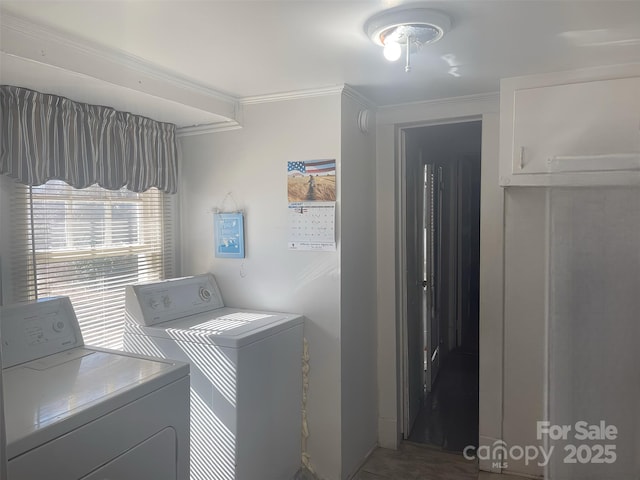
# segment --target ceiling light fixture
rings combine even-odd
[[[410,57],[412,49],[418,51],[422,46],[433,43],[441,39],[451,28],[451,21],[448,15],[436,10],[416,7],[401,7],[377,13],[365,23],[364,30],[371,40],[376,44],[384,47],[384,57],[391,61],[397,61],[402,54],[402,47],[406,48],[406,59],[405,72],[411,71]]]

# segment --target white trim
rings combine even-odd
[[[407,440],[411,432],[411,419],[409,387],[408,346],[408,291],[406,265],[407,267],[407,183],[406,160],[406,128],[397,128],[396,133],[397,142],[395,159],[398,174],[396,180],[397,207],[396,211],[398,227],[395,233],[398,257],[395,275],[396,284],[399,292],[399,305],[398,320],[400,324],[400,332],[399,363],[401,367],[400,398],[402,438]]]
[[[499,99],[499,92],[491,92],[489,93],[474,94],[462,96],[441,98],[407,103],[395,104],[380,106],[380,110],[388,110],[411,106],[415,106],[424,105],[428,106],[439,105],[444,105],[453,103],[456,104],[492,100],[494,101]]]
[[[332,95],[338,94],[344,91],[345,85],[341,84],[336,86],[323,87],[315,89],[300,90],[278,93],[244,97],[240,99],[241,106],[275,102],[299,99]]]
[[[478,467],[480,471],[491,472],[491,473],[500,474],[502,473],[502,468],[494,464],[493,459],[488,459],[478,459]],[[496,443],[501,441],[501,439],[479,435],[478,447],[486,448],[490,450]]]
[[[462,96],[393,105],[378,106],[376,118],[377,125],[394,124],[400,124],[418,122],[436,121],[441,124],[443,120],[451,118],[460,118],[480,115],[486,113],[498,113],[500,109],[500,96],[498,92]]]
[[[503,436],[504,398],[504,289],[505,282],[504,271],[504,227],[505,223],[504,204],[504,190],[497,184],[499,140],[499,114],[495,113],[482,114],[481,188],[480,195],[480,268],[479,341],[480,362],[479,367],[479,383],[482,387],[479,394],[479,445],[483,445],[488,441],[501,440]],[[486,464],[480,462],[480,469],[486,468]]]
[[[376,110],[378,106],[371,100],[354,88],[347,84],[345,84],[343,90],[343,94],[351,99],[357,103],[365,109]]]
[[[26,19],[3,12],[0,18],[0,25],[4,28],[10,29],[22,35],[48,43],[56,43],[79,52],[104,59],[136,71],[152,78],[166,82],[202,95],[206,95],[224,101],[234,103],[238,101],[236,97],[223,93],[184,77],[177,75],[171,71],[122,50],[108,48],[86,39],[82,39],[76,36],[26,20]],[[3,44],[2,51],[10,53]],[[46,64],[46,56],[39,61]]]
[[[505,87],[522,89],[529,88],[533,88],[563,84],[580,83],[594,81],[623,78],[630,78],[640,75],[640,63],[636,62],[610,65],[604,65],[568,70],[557,71],[553,72],[505,78],[501,79],[501,90]]]
[[[210,122],[225,120],[236,120],[239,110],[238,98],[220,92],[121,50],[107,48],[101,45],[55,29],[37,24],[16,16],[4,14],[0,17],[1,51],[8,55],[60,69],[71,74],[83,75],[96,80],[168,101],[214,115]],[[182,123],[202,123],[201,116],[199,121],[186,122]]]
[[[377,222],[378,264],[392,274],[378,278],[378,307],[377,326],[379,338],[395,338],[395,342],[378,342],[378,398],[379,410],[378,427],[379,443],[393,449],[402,434],[404,420],[403,377],[403,331],[402,284],[404,280],[401,251],[404,247],[401,235],[403,224],[401,155],[399,151],[399,132],[410,126],[442,124],[481,119],[483,131],[481,153],[482,162],[481,195],[485,215],[481,217],[481,280],[489,276],[494,281],[489,292],[481,283],[481,303],[495,305],[481,317],[481,327],[486,326],[485,340],[492,335],[498,335],[497,347],[494,351],[480,348],[480,382],[488,376],[496,381],[486,383],[492,392],[480,391],[480,434],[487,438],[502,438],[504,404],[503,367],[504,251],[502,243],[504,232],[503,191],[497,184],[498,154],[499,96],[494,93],[395,106],[380,107],[377,112],[376,151]],[[487,261],[492,268],[488,269],[482,267]],[[495,311],[497,316],[486,316]],[[394,368],[384,368],[392,363]],[[487,253],[486,246],[494,253]]]
[[[267,103],[316,97],[323,96],[333,95],[341,93],[348,97],[365,109],[377,110],[377,106],[374,102],[365,96],[354,88],[347,84],[323,87],[313,89],[297,90],[272,94],[268,94],[253,96],[249,96],[240,98],[239,102],[242,106],[247,105]]]
[[[239,97],[218,91],[125,51],[106,47],[97,43],[21,17],[3,12],[0,18],[0,30],[2,34],[0,50],[6,54],[47,65],[67,71],[159,97],[158,86],[164,91],[162,98],[231,119],[230,123],[222,128],[217,126],[208,130],[203,126],[185,127],[179,130],[182,136],[239,128],[242,106],[333,95],[342,93],[366,109],[376,110],[376,104],[351,86],[342,84],[317,88],[243,97]],[[113,71],[114,66],[129,72],[110,79],[103,78],[105,71]],[[145,79],[159,81],[159,85],[147,86]],[[141,81],[131,83],[131,73]],[[88,58],[96,61],[87,63]],[[210,105],[204,107],[208,100]]]
[[[464,116],[458,117],[453,117],[441,119],[434,119],[422,121],[405,123],[401,124],[400,128],[405,129],[447,125],[463,123],[467,123],[477,121],[482,121],[483,114],[477,114],[475,115]]]
[[[177,137],[179,138],[183,137],[207,134],[241,129],[242,125],[235,121],[230,121],[228,122],[224,122],[184,127],[177,129]]]

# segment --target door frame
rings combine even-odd
[[[396,241],[398,257],[398,262],[396,272],[396,283],[398,290],[398,321],[400,336],[398,357],[400,366],[399,403],[400,413],[399,423],[401,427],[400,437],[406,440],[410,434],[411,422],[409,407],[409,364],[408,333],[408,288],[406,275],[407,265],[407,204],[406,200],[407,194],[406,131],[417,128],[451,124],[459,124],[480,121],[482,130],[484,127],[483,115],[473,116],[429,121],[399,125],[397,130],[398,134],[397,167],[397,202],[398,208],[396,214],[398,228]],[[483,133],[481,149],[481,171],[483,162],[484,138]],[[481,180],[481,196],[484,187]],[[482,211],[480,228],[482,232]]]
[[[400,132],[402,127],[482,119],[481,222],[480,319],[480,396],[479,445],[489,448],[503,438],[503,412],[508,405],[504,402],[504,355],[505,351],[504,298],[504,214],[505,192],[499,181],[500,93],[493,93],[438,99],[408,104],[379,107],[376,111],[376,192],[377,281],[376,318],[377,322],[378,442],[381,447],[398,450],[402,437],[402,313],[401,290],[402,282],[400,224],[402,218]],[[480,460],[480,470],[501,471],[492,467],[491,462]]]

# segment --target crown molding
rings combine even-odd
[[[237,98],[210,88],[184,77],[177,75],[171,71],[158,66],[141,58],[124,51],[105,47],[94,42],[76,37],[71,34],[63,33],[55,29],[31,22],[23,18],[2,12],[0,19],[0,25],[4,28],[11,29],[25,36],[50,43],[56,43],[80,52],[105,59],[143,73],[147,76],[168,82],[189,90],[225,101],[232,102],[238,102]],[[46,57],[39,60],[45,61]]]
[[[32,22],[21,17],[3,12],[0,16],[0,30],[2,37],[0,48],[5,53],[57,67],[92,77],[102,79],[97,73],[107,65],[154,82],[152,88],[167,90],[168,95],[167,99],[229,118],[238,113],[238,98],[213,89],[124,51],[110,48],[56,29]],[[152,93],[144,90],[146,82],[139,81],[137,85],[132,85],[128,79],[121,79],[121,86],[135,89],[145,93]],[[204,103],[209,105],[203,108]]]
[[[240,99],[240,105],[247,105],[267,103],[308,98],[325,96],[338,94],[342,92],[345,86],[341,84],[341,85],[325,87],[314,89],[301,90],[279,93],[244,97]]]
[[[259,104],[316,97],[333,95],[342,93],[352,99],[363,107],[369,109],[376,109],[375,103],[351,86],[346,84],[340,84],[340,85],[324,87],[313,89],[300,90],[271,94],[244,97],[240,98],[239,103],[243,105]]]
[[[318,88],[244,97],[240,98],[218,91],[168,70],[122,50],[105,47],[99,44],[50,27],[35,23],[13,14],[3,12],[0,16],[0,30],[2,37],[0,48],[5,53],[66,70],[74,73],[105,80],[111,83],[157,96],[158,92],[149,89],[162,89],[167,91],[164,98],[193,107],[230,119],[230,122],[214,123],[206,126],[185,127],[179,130],[185,135],[197,134],[189,131],[222,131],[231,128],[240,128],[237,120],[241,114],[241,106],[344,94],[366,109],[376,109],[375,104],[351,86],[342,84]],[[100,72],[107,72],[113,75],[113,71],[104,66],[127,70],[137,78],[153,79],[157,83],[145,89],[145,82],[140,81],[133,84],[129,75],[115,75],[115,78],[104,79]],[[202,99],[209,99],[208,107],[203,107]]]
[[[379,107],[371,100],[353,87],[345,83],[343,90],[343,94],[351,99],[357,103],[362,107],[366,109],[375,110]]]
[[[235,121],[228,122],[224,122],[178,128],[176,132],[178,138],[192,136],[209,134],[227,131],[237,130],[242,128],[242,125]]]
[[[499,92],[490,92],[492,93],[475,94],[462,96],[420,101],[406,103],[385,105],[383,106],[379,106],[378,109],[382,111],[391,110],[399,108],[403,108],[409,106],[429,106],[444,105],[464,103],[475,102],[492,102],[499,101]]]

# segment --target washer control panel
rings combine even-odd
[[[127,320],[144,325],[153,325],[195,314],[224,307],[223,299],[213,274],[205,274],[150,283],[131,285],[126,287],[125,303]]]
[[[0,316],[2,336],[2,359],[4,368],[37,359],[84,345],[79,325],[69,297],[53,297],[35,301],[3,306],[0,310]]]

